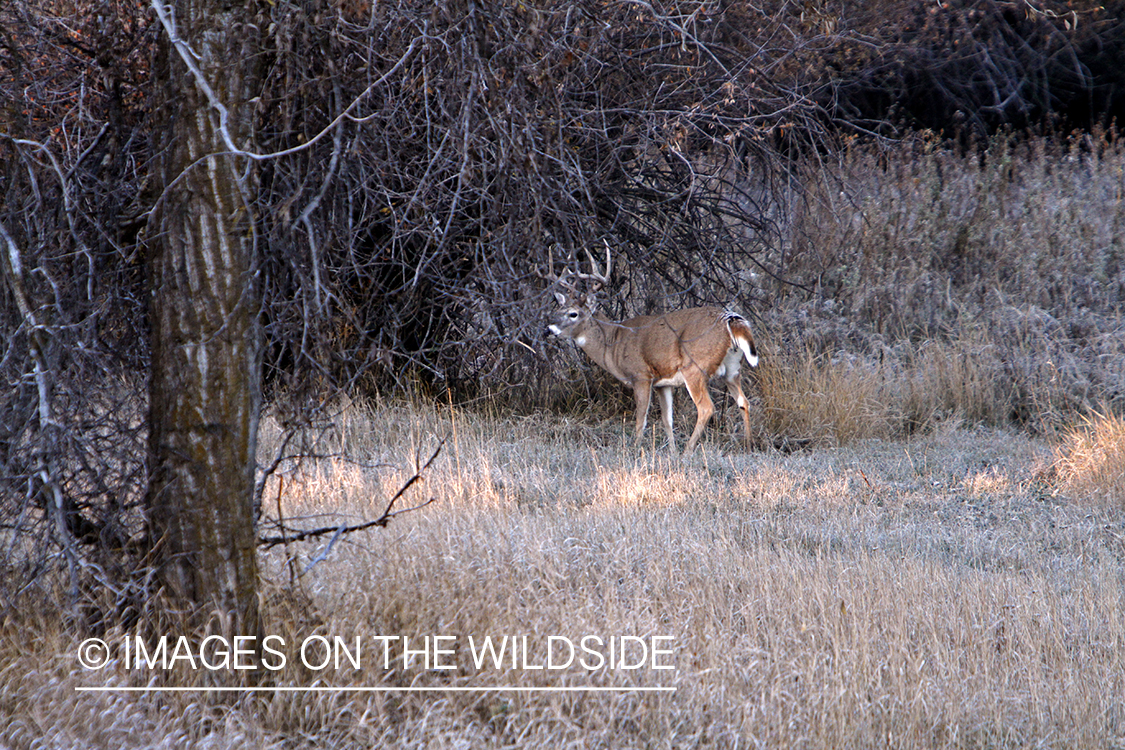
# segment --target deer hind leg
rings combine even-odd
[[[684,450],[684,457],[690,455],[700,438],[707,423],[714,412],[714,407],[707,388],[707,378],[701,370],[692,368],[692,370],[684,373],[685,384],[697,409],[697,421],[692,434]]]
[[[742,414],[744,425],[744,431],[745,439],[748,446],[751,438],[749,412],[749,403],[741,389],[740,380],[737,371],[726,380],[726,386],[729,393],[736,403]]]
[[[673,427],[673,400],[674,388],[671,386],[658,386],[657,389],[660,401],[662,421],[667,435],[670,449],[675,451],[676,443]]]
[[[745,439],[748,446],[750,439],[749,404],[741,388],[740,365],[743,355],[740,348],[731,348],[723,360],[715,375],[723,377],[728,391],[742,413]]]

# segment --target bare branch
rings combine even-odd
[[[297,154],[309,149],[329,133],[334,131],[337,125],[345,119],[353,119],[351,113],[368,95],[391,77],[412,55],[420,41],[415,37],[400,58],[399,62],[358,96],[324,128],[302,145],[270,153],[261,154],[245,150],[234,143],[229,130],[229,110],[216,94],[195,62],[196,55],[178,34],[172,8],[158,0],[152,0],[151,4],[176,51],[195,79],[197,84],[219,116],[219,129],[228,153],[257,161],[277,159]]]
[[[280,545],[293,543],[332,534],[337,538],[341,535],[378,527],[386,527],[392,519],[402,514],[418,510],[436,501],[434,497],[419,505],[400,510],[394,510],[396,502],[417,482],[421,481],[426,472],[439,455],[447,439],[443,437],[437,447],[426,462],[408,479],[389,501],[382,514],[374,520],[352,525],[337,525],[270,536],[264,536],[259,539],[259,545],[267,549]]]

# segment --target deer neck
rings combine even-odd
[[[612,356],[616,339],[621,329],[620,325],[608,320],[600,315],[591,318],[588,325],[575,339],[575,343],[598,365],[623,382],[630,383],[629,379],[617,368]]]

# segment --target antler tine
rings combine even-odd
[[[606,268],[604,273],[599,272],[597,264],[588,248],[584,248],[593,271],[593,274],[577,274],[579,278],[598,282],[601,287],[609,286],[608,285],[612,269],[612,261],[611,250],[607,241],[602,240],[606,247],[607,260],[606,261]]]
[[[541,265],[537,264],[534,272],[536,276],[552,282],[558,282],[560,277],[554,272],[553,249],[554,245],[548,245],[548,255],[546,269]]]
[[[556,284],[573,293],[578,292],[574,285],[567,280],[574,274],[567,270],[561,278],[554,270],[553,251],[555,244],[548,245],[548,264],[546,274],[540,269],[535,270],[537,275],[551,282]]]

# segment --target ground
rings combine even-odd
[[[336,420],[332,445],[348,457],[290,466],[265,491],[270,515],[307,527],[373,518],[443,436],[443,453],[398,507],[435,502],[370,531],[275,548],[265,553],[267,632],[287,663],[267,677],[266,686],[357,688],[470,688],[473,692],[76,693],[77,686],[208,685],[204,668],[124,667],[121,631],[103,634],[117,658],[99,672],[83,669],[77,661],[78,636],[33,618],[5,623],[1,708],[2,746],[234,747],[362,747],[386,744],[414,747],[889,747],[904,748],[1125,747],[1125,513],[1119,501],[1078,493],[1060,478],[1060,445],[1016,431],[946,424],[912,438],[858,440],[842,447],[746,451],[720,422],[687,462],[658,447],[635,450],[627,421],[497,417],[405,405],[350,407]],[[357,660],[324,665],[321,638],[342,641]],[[496,646],[509,637],[499,665],[479,652],[485,637]],[[276,447],[272,423],[266,422],[263,451]],[[299,644],[311,643],[303,666]]]

